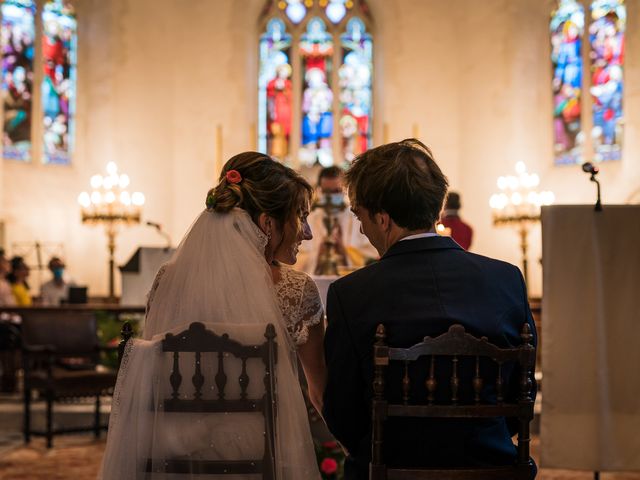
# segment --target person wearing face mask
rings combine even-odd
[[[48,281],[41,286],[41,302],[43,306],[59,306],[62,302],[67,300],[68,298],[70,282],[66,280],[64,275],[65,265],[63,261],[58,257],[54,255],[49,262],[48,267],[52,274],[52,279]]]
[[[309,225],[315,234],[313,239],[302,244],[296,264],[296,268],[311,275],[325,274],[319,261],[325,253],[327,246],[325,241],[327,237],[333,242],[335,257],[339,265],[356,268],[364,265],[368,259],[377,258],[377,253],[367,238],[361,233],[359,224],[353,214],[349,209],[348,200],[344,193],[344,182],[342,169],[336,166],[323,168],[319,173],[317,187],[317,194],[318,200],[308,218]],[[343,209],[335,208],[333,215],[335,220],[331,232],[327,232],[325,221],[326,214],[325,209],[320,206],[328,201],[336,207],[342,205]]]

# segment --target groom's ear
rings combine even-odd
[[[380,227],[383,231],[388,231],[391,227],[391,222],[392,222],[391,218],[387,212],[383,211],[380,212],[375,214],[376,219],[375,217],[376,222]]]

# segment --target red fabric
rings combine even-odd
[[[267,97],[270,102],[273,102],[273,106],[269,120],[269,131],[271,131],[270,124],[276,123],[281,125],[283,133],[287,138],[290,135],[292,119],[292,112],[291,99],[292,95],[291,80],[275,78],[267,84]]]
[[[447,228],[451,229],[451,236],[460,246],[466,250],[469,250],[472,242],[473,230],[469,225],[464,222],[457,216],[448,216],[441,219],[441,223]]]
[[[45,60],[44,65],[45,74],[49,76],[53,80],[55,80],[55,66],[64,64],[65,56],[64,46],[60,38],[50,38],[49,36],[45,35],[43,39],[42,48],[43,46],[43,55]]]

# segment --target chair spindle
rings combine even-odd
[[[498,404],[502,404],[504,399],[503,396],[503,391],[502,368],[502,364],[500,361],[498,364],[498,372],[496,380],[496,399]]]
[[[428,405],[433,405],[435,398],[435,392],[437,388],[437,381],[435,378],[435,357],[436,356],[432,355],[430,361],[429,377],[426,382],[426,386],[428,393]]]
[[[194,397],[197,401],[202,398],[202,387],[204,383],[204,377],[201,370],[201,352],[196,350],[195,355],[195,372],[192,378],[192,382],[195,388]]]
[[[530,354],[530,360],[523,365],[520,382],[520,400],[525,401],[530,401],[532,388],[531,374],[534,364],[533,360],[535,353]],[[531,343],[533,337],[528,323],[525,323],[520,336],[522,340],[524,347],[531,352],[534,352],[534,348]]]
[[[483,380],[480,376],[480,357],[476,355],[475,370],[475,375],[473,379],[474,399],[476,404],[480,404],[480,396],[483,386]]]
[[[179,355],[178,351],[173,351],[173,365],[172,372],[170,376],[170,383],[173,389],[172,394],[172,399],[179,399],[179,389],[182,381],[182,377],[180,373],[179,364]]]
[[[404,363],[404,375],[402,380],[403,402],[407,406],[409,400],[410,384],[410,380],[408,372],[409,361],[405,360]]]
[[[247,373],[246,368],[247,357],[242,357],[242,371],[239,377],[239,383],[241,390],[240,396],[242,400],[247,400],[247,390],[250,379]]]
[[[215,377],[215,381],[218,388],[218,398],[223,401],[225,397],[225,389],[227,381],[227,376],[224,370],[224,355],[223,351],[218,351],[218,371]]]
[[[458,356],[453,354],[452,359],[452,374],[450,382],[451,388],[451,400],[453,405],[457,405],[458,399],[459,379],[457,370],[458,362]]]

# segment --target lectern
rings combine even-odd
[[[542,207],[543,267],[542,332],[542,362],[541,467],[605,471],[640,471],[640,327],[640,205],[621,205],[603,206],[601,211],[595,211],[592,205],[556,206]]]
[[[152,285],[158,271],[163,264],[169,261],[175,249],[168,248],[146,247],[139,247],[125,265],[120,267],[122,282],[121,298],[120,303],[123,305],[146,305],[146,297]]]

